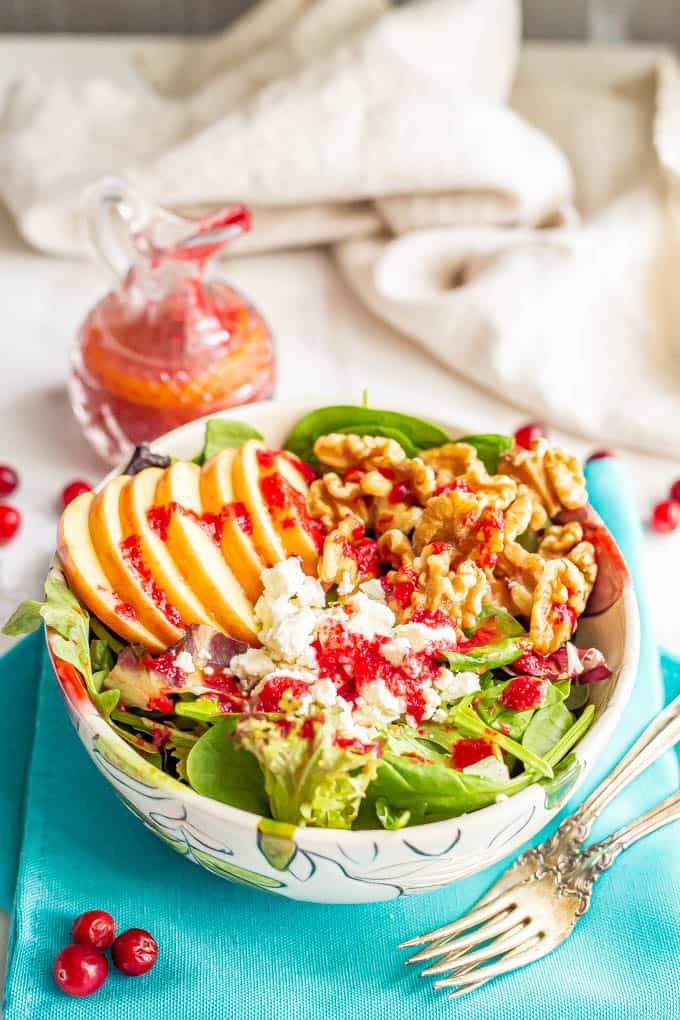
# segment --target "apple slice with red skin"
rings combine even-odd
[[[278,531],[274,525],[260,488],[260,467],[258,455],[270,453],[262,442],[255,440],[248,440],[237,452],[233,462],[232,480],[235,499],[245,505],[251,520],[253,529],[253,540],[263,559],[268,567],[286,558],[286,550]]]
[[[235,500],[232,482],[232,471],[237,449],[224,449],[205,462],[201,470],[200,483],[201,502],[205,512],[222,516],[221,548],[225,559],[241,584],[246,594],[253,603],[257,601],[263,589],[261,577],[265,564],[258,553],[251,536],[253,527],[246,505]]]
[[[211,533],[221,525],[204,512],[200,496],[200,468],[192,462],[178,461],[164,471],[157,482],[155,514],[159,523],[158,528],[176,564],[182,564],[182,569],[190,579],[194,591],[203,603],[209,605],[221,628],[231,635],[250,644],[258,644],[257,627],[252,604],[224,558],[220,546]]]
[[[163,468],[149,467],[128,478],[120,493],[119,507],[122,533],[125,539],[135,539],[139,544],[139,550],[145,564],[158,586],[164,591],[186,625],[193,623],[205,623],[222,630],[214,615],[209,611],[194,591],[190,576],[175,562],[167,545],[150,524],[148,515],[155,505],[157,485],[163,474]]]
[[[261,451],[257,457],[260,469],[259,486],[266,508],[288,556],[298,556],[306,573],[315,576],[319,555],[323,547],[323,531],[320,524],[309,516],[306,503],[309,488],[303,475],[293,460],[283,451]]]
[[[184,633],[181,616],[152,575],[143,559],[139,537],[135,535],[124,538],[120,518],[120,495],[129,478],[123,475],[112,479],[94,498],[89,509],[89,528],[91,539],[102,566],[113,587],[126,602],[133,606],[139,619],[167,646],[178,642]]]
[[[135,608],[124,601],[113,588],[103,568],[91,539],[89,527],[89,513],[95,494],[88,492],[80,495],[65,508],[59,523],[57,546],[59,558],[70,587],[91,613],[98,617],[107,627],[126,641],[140,644],[152,651],[159,652],[165,648],[165,643],[138,618]]]

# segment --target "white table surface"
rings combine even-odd
[[[15,464],[22,477],[16,500],[25,520],[18,539],[0,550],[0,616],[22,597],[37,594],[54,544],[58,496],[65,483],[77,476],[95,482],[106,470],[84,443],[68,406],[65,388],[69,351],[75,332],[87,309],[110,286],[106,273],[94,265],[48,257],[32,251],[18,238],[8,217],[0,211],[0,308],[2,312],[0,394],[0,462]],[[340,397],[358,400],[365,385],[374,405],[412,405],[455,420],[476,431],[513,429],[526,415],[478,395],[471,396],[468,386],[443,370],[436,361],[372,317],[349,295],[326,252],[311,251],[253,257],[228,264],[228,276],[254,298],[274,328],[279,356],[277,395],[284,399],[311,398],[324,402]],[[139,39],[39,38],[0,37],[0,84],[23,69],[69,76],[105,75],[141,88],[129,64],[129,54]],[[680,563],[680,532],[668,537],[646,534],[645,547],[656,636],[668,649],[680,653],[676,584]],[[640,514],[646,517],[653,502],[664,497],[680,466],[665,459],[623,455],[632,470]],[[562,55],[566,74],[578,63],[593,80],[599,75],[592,51],[534,46],[524,59],[538,72]],[[647,64],[650,50],[641,48],[621,60],[636,69]],[[565,439],[581,455],[593,445]],[[0,957],[6,934],[6,918],[0,918]]]

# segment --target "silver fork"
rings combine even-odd
[[[593,884],[602,872],[611,866],[623,850],[653,831],[680,818],[680,792],[672,795],[625,827],[585,850],[581,850],[594,822],[609,802],[626,786],[680,739],[680,696],[655,719],[616,766],[576,812],[566,818],[549,840],[523,853],[465,916],[428,933],[405,941],[399,948],[425,946],[406,961],[406,965],[437,960],[422,971],[421,976],[448,975],[435,981],[434,988],[455,988],[450,997],[465,994],[491,979],[539,959],[563,942],[589,907]]]

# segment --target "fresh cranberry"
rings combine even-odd
[[[71,482],[63,489],[61,497],[63,507],[68,506],[75,498],[84,493],[91,491],[91,485],[86,481],[78,479]]]
[[[154,965],[158,955],[158,949],[157,944],[151,935],[143,929],[133,928],[124,932],[114,940],[111,951],[113,962],[120,971],[129,976],[136,976],[148,972]]]
[[[0,544],[8,542],[17,534],[21,524],[21,514],[17,509],[8,504],[0,503]]]
[[[114,940],[116,928],[114,918],[107,912],[103,910],[91,910],[85,912],[77,917],[72,926],[72,935],[75,943],[90,945],[98,949],[108,948]]]
[[[2,464],[0,467],[0,496],[7,496],[12,494],[18,486],[18,474],[11,466]]]
[[[673,483],[670,492],[670,498],[676,502],[680,502],[680,478]]]
[[[674,531],[680,523],[680,503],[673,500],[665,500],[658,503],[653,509],[650,521],[651,527],[659,533],[668,533]]]
[[[542,704],[545,690],[545,679],[521,675],[509,681],[498,698],[499,703],[512,711],[521,711],[537,707]]]
[[[71,944],[61,950],[54,961],[52,971],[55,982],[67,995],[78,997],[87,996],[98,990],[106,980],[108,973],[108,965],[106,959],[100,951],[89,945]]]
[[[541,422],[530,422],[518,428],[514,435],[516,445],[527,450],[531,448],[532,441],[546,436],[546,428]]]
[[[613,450],[607,449],[603,449],[592,452],[587,459],[586,463],[597,460],[602,459],[612,458],[616,456]]]

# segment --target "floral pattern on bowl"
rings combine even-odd
[[[592,690],[598,718],[551,780],[534,784],[511,798],[464,816],[395,831],[373,830],[351,831],[293,827],[202,797],[144,760],[110,728],[88,697],[78,672],[70,665],[56,659],[52,646],[54,635],[46,633],[52,664],[73,724],[91,759],[125,805],[168,846],[221,878],[294,899],[334,903],[362,903],[428,892],[477,872],[506,857],[543,828],[584,779],[613,734],[630,695],[637,667],[639,628],[636,600],[630,584],[625,585],[608,609],[580,622],[579,641],[600,647],[612,669],[612,675]],[[307,405],[266,403],[239,409],[235,416],[254,425],[273,443],[280,442],[292,424],[311,408]],[[155,449],[179,457],[191,457],[200,446],[204,423],[198,420],[156,441]]]

